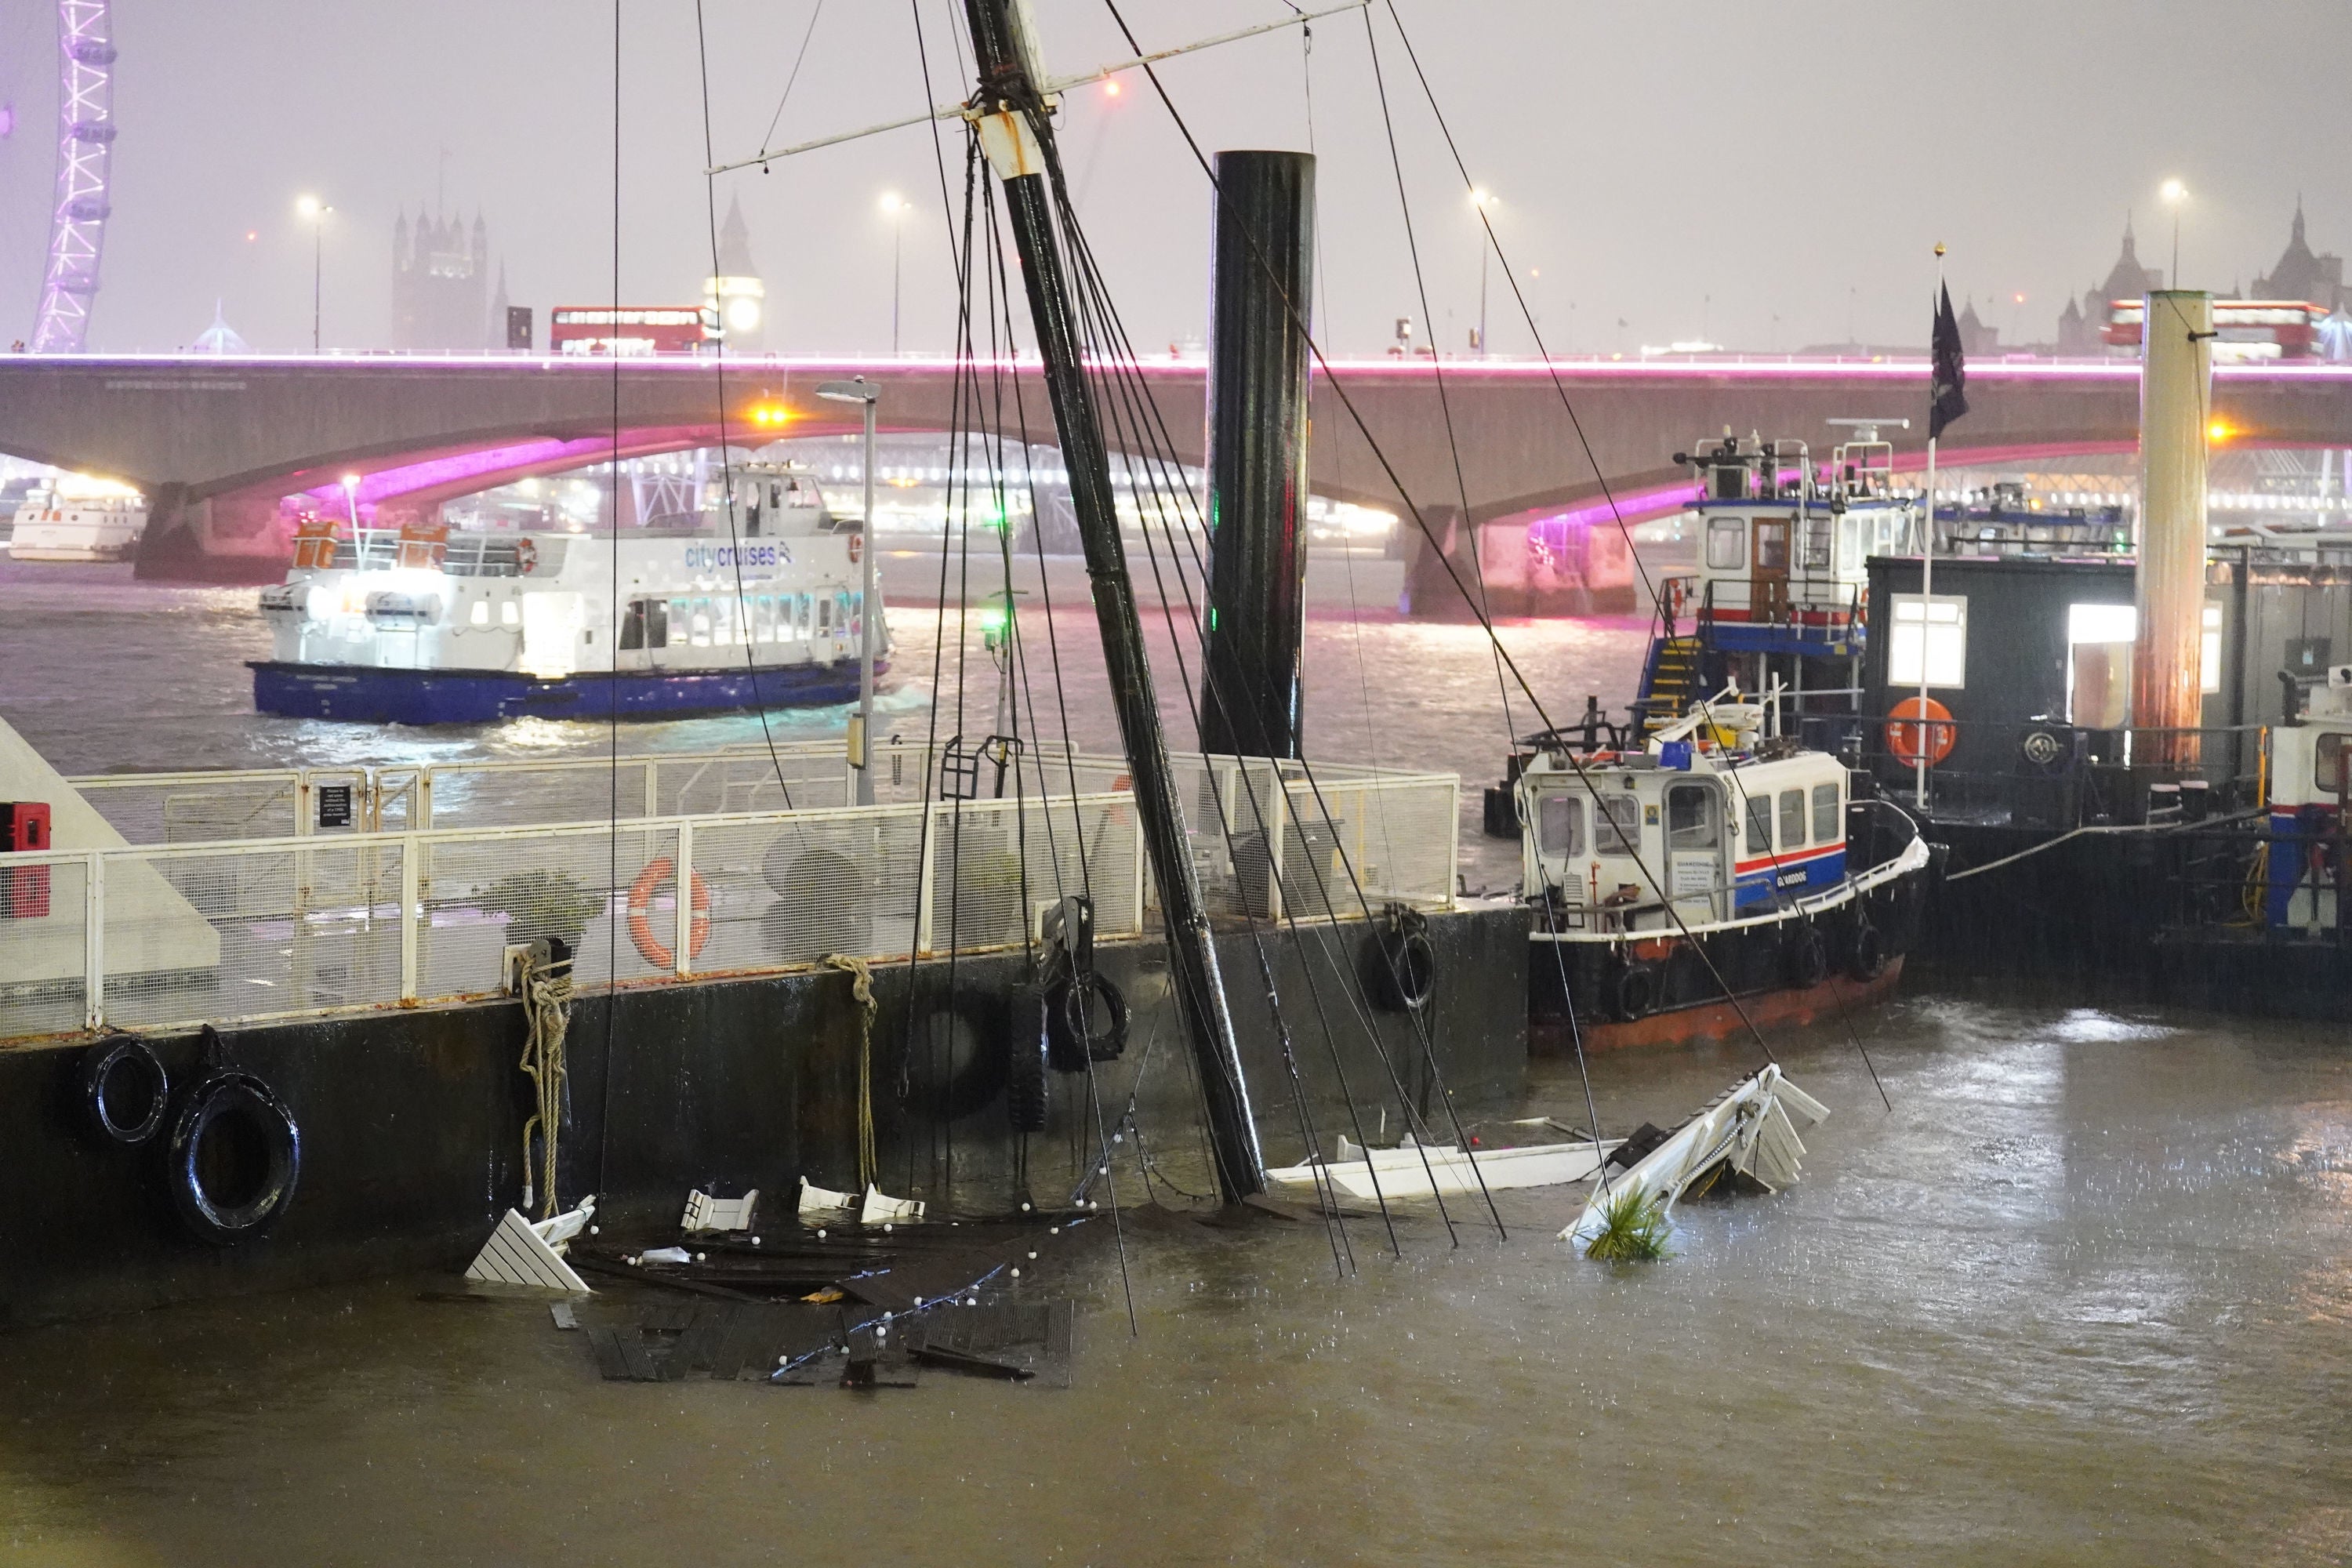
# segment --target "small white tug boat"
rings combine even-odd
[[[137,489],[115,481],[68,473],[29,492],[16,511],[7,550],[12,560],[37,562],[113,562],[130,558],[149,520],[147,500]]]
[[[832,705],[856,699],[865,614],[861,526],[832,517],[808,474],[783,465],[749,463],[734,469],[734,528],[608,532],[451,532],[442,524],[366,530],[312,516],[301,521],[287,581],[262,591],[260,607],[275,638],[274,658],[253,663],[256,708],[279,715],[415,724],[489,721],[521,716],[607,718],[762,707]]]
[[[1889,802],[1854,795],[1857,778],[1835,757],[1769,731],[1771,706],[1727,689],[1644,740],[1616,750],[1596,720],[1583,732],[1555,731],[1521,760],[1515,787],[1522,830],[1523,894],[1534,910],[1530,1020],[1538,1034],[1557,1033],[1572,1021],[1586,1049],[1718,1037],[1740,1026],[1735,995],[1754,1021],[1809,1016],[1816,1005],[1891,985],[1916,929],[1930,854],[1909,818]]]

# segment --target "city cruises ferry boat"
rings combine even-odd
[[[133,552],[149,518],[146,500],[137,489],[115,481],[68,474],[29,491],[16,511],[7,550],[12,560],[43,562],[110,562],[128,559]]]
[[[286,582],[262,590],[260,608],[274,637],[273,658],[252,663],[256,708],[278,715],[418,724],[492,721],[520,716],[596,718],[846,702],[857,697],[864,623],[862,529],[831,516],[809,477],[780,465],[751,465],[735,471],[735,530],[452,533],[440,524],[368,530],[306,517]]]
[[[1625,738],[1591,711],[1579,729],[1551,732],[1515,760],[1525,897],[1533,910],[1529,1018],[1536,1036],[1564,1039],[1571,1020],[1585,1049],[1722,1037],[1751,1021],[1792,1020],[1892,987],[1916,931],[1931,853],[1908,817],[1834,756],[1766,732],[1771,706],[1727,689],[1644,740]]]

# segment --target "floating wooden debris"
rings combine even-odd
[[[593,1196],[574,1210],[541,1222],[529,1222],[516,1210],[509,1209],[464,1276],[474,1280],[561,1290],[572,1294],[591,1295],[590,1289],[566,1261],[562,1251],[586,1226],[595,1209]]]
[[[697,1189],[688,1194],[680,1229],[688,1233],[732,1233],[748,1232],[751,1226],[759,1194],[757,1189],[751,1190],[739,1198],[720,1199]]]
[[[1571,1184],[1591,1179],[1616,1142],[1546,1144],[1478,1151],[1467,1155],[1456,1145],[1402,1145],[1395,1148],[1367,1150],[1341,1137],[1336,1157],[1325,1163],[1296,1165],[1267,1171],[1269,1180],[1287,1185],[1307,1185],[1327,1181],[1343,1194],[1360,1200],[1420,1198],[1479,1192],[1482,1184],[1489,1191]]]

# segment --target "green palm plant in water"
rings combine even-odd
[[[1586,1258],[1604,1261],[1650,1261],[1666,1258],[1671,1226],[1663,1205],[1656,1197],[1629,1185],[1605,1201],[1601,1209],[1603,1226],[1587,1246]]]

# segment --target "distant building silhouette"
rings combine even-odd
[[[192,349],[194,353],[219,355],[240,355],[249,352],[247,342],[226,323],[221,301],[216,300],[215,318],[211,325],[196,338]]]
[[[2307,301],[2334,309],[2347,301],[2342,257],[2315,254],[2307,243],[2302,202],[2298,197],[2287,247],[2269,274],[2253,279],[2248,299]]]
[[[492,337],[488,290],[489,257],[485,221],[478,213],[469,231],[459,218],[420,216],[412,228],[404,210],[396,221],[394,240],[394,348],[404,350],[476,350],[504,342],[501,311],[498,336]]]
[[[759,352],[764,347],[767,311],[764,284],[751,253],[747,226],[738,199],[733,199],[718,236],[715,274],[706,279],[703,302],[707,310],[715,310],[723,331],[725,346],[729,352]]]
[[[1984,324],[1976,310],[1972,296],[1966,302],[1956,321],[1964,355],[1972,358],[1995,353],[1999,348],[1998,329]]]

